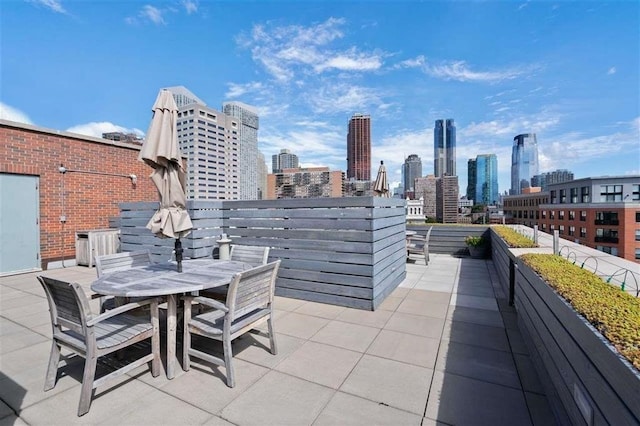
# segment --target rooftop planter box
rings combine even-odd
[[[640,301],[604,282],[597,276],[572,264],[559,256],[539,254],[525,254],[518,260],[515,300],[521,330],[546,391],[558,417],[564,423],[595,425],[640,424],[640,346]],[[578,313],[577,307],[585,312]]]
[[[514,266],[517,262],[517,254],[514,254],[514,249],[533,249],[538,246],[530,239],[520,234],[509,226],[490,226],[491,256],[496,268],[501,286],[503,290],[505,299],[509,294],[509,301],[512,302],[515,276],[515,270]]]

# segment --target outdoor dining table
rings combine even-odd
[[[158,263],[143,267],[138,267],[106,274],[95,281],[91,284],[91,290],[99,294],[121,297],[144,297],[167,296],[167,379],[175,378],[177,313],[178,299],[180,295],[230,284],[233,274],[253,268],[251,264],[236,261],[205,259],[195,259],[183,261],[183,272],[179,273],[174,262]]]

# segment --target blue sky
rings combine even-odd
[[[270,165],[271,156],[285,147],[298,155],[303,166],[325,166],[346,171],[346,125],[353,112],[372,115],[372,177],[383,159],[393,182],[399,182],[402,161],[411,153],[421,156],[424,174],[433,173],[433,128],[436,118],[454,118],[457,128],[457,164],[461,193],[466,192],[466,161],[480,154],[496,153],[498,159],[500,192],[508,191],[511,148],[515,134],[537,132],[542,172],[563,168],[572,170],[576,177],[640,174],[640,7],[637,1],[587,2],[545,1],[356,1],[182,1],[164,2],[122,1],[8,0],[0,6],[1,43],[0,106],[2,118],[35,124],[46,128],[95,135],[114,130],[145,132],[150,122],[152,105],[160,88],[182,84],[216,110],[226,101],[237,100],[257,107],[260,114],[259,147]]]

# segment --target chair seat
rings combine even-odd
[[[121,315],[104,320],[94,326],[96,337],[96,348],[103,349],[116,346],[125,342],[136,336],[152,331],[153,327],[148,318],[129,315]],[[71,330],[66,330],[61,333],[66,337],[62,337],[70,343],[79,348],[86,349],[84,336]]]
[[[224,318],[224,312],[217,310],[209,311],[192,318],[189,324],[190,329],[205,333],[212,336],[221,336],[223,332]],[[245,326],[258,320],[262,317],[266,317],[270,314],[270,310],[266,308],[253,311],[242,316],[233,321],[230,332],[232,334],[241,329]]]

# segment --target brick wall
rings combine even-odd
[[[42,266],[44,270],[49,262],[75,258],[75,231],[108,228],[108,219],[119,215],[118,202],[157,201],[157,191],[148,177],[151,172],[150,168],[137,160],[140,146],[61,132],[0,120],[0,173],[21,174],[39,176],[40,216],[40,237]],[[63,175],[58,169],[61,164],[70,171]],[[132,184],[129,174],[137,175],[137,184]],[[66,224],[60,221],[60,215],[66,215]],[[83,171],[106,175],[74,172]]]

